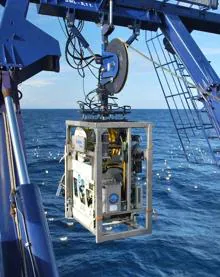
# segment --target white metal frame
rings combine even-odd
[[[72,192],[72,177],[71,168],[69,167],[71,156],[71,139],[71,128],[82,127],[94,129],[96,136],[96,144],[94,154],[94,167],[93,176],[96,189],[95,190],[95,208],[96,228],[93,230],[87,226],[78,217],[77,220],[88,229],[95,234],[97,243],[106,241],[134,236],[148,234],[152,233],[152,124],[145,122],[97,122],[75,121],[66,121],[67,130],[66,131],[66,136],[65,167],[65,216],[68,218],[73,218],[72,208],[73,204],[72,201],[73,197]],[[127,194],[127,212],[131,212],[130,205],[131,201],[130,197],[131,185],[131,129],[136,128],[145,129],[147,140],[147,145],[145,155],[146,161],[146,209],[145,213],[146,217],[146,222],[144,227],[139,228],[135,228],[132,230],[109,234],[104,233],[102,229],[103,220],[102,197],[102,176],[102,166],[100,166],[100,161],[102,161],[102,135],[103,131],[110,128],[123,128],[127,129],[128,143],[128,160],[127,179],[128,183]]]

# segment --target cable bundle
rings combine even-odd
[[[108,95],[108,102],[107,106],[103,107],[103,103],[100,99],[101,95],[106,93],[105,87],[101,89],[102,85],[100,83],[101,66],[99,67],[95,66],[96,59],[102,57],[99,55],[86,55],[86,51],[79,39],[72,30],[71,25],[73,23],[80,33],[83,31],[84,23],[85,22],[81,20],[77,21],[76,20],[72,23],[68,25],[68,21],[64,19],[65,31],[60,21],[59,22],[62,29],[64,33],[67,38],[65,49],[65,55],[67,63],[69,64],[71,68],[75,69],[83,80],[83,89],[85,97],[85,101],[78,101],[80,108],[82,114],[86,117],[93,117],[96,119],[102,119],[104,115],[104,117],[108,117],[120,115],[124,116],[126,114],[130,112],[131,106],[124,106],[120,107],[115,101],[119,98]],[[88,69],[93,76],[98,80],[98,88],[95,89],[86,94],[85,89],[85,85],[86,69]],[[96,72],[93,70],[99,70]]]
[[[65,48],[65,56],[68,64],[74,69],[76,69],[81,78],[85,78],[86,75],[85,72],[86,67],[96,79],[99,79],[98,74],[93,70],[95,69],[99,70],[99,67],[95,66],[93,63],[95,62],[96,58],[99,55],[87,55],[86,57],[85,50],[82,45],[78,38],[72,31],[65,19],[64,18],[65,33],[67,40]],[[80,33],[83,31],[84,25],[84,21],[80,20],[75,25],[78,30]]]
[[[85,97],[85,101],[78,101],[78,103],[80,107],[81,112],[84,116],[86,120],[86,116],[91,116],[95,117],[96,120],[103,119],[103,115],[105,117],[109,117],[110,120],[112,116],[116,116],[121,115],[123,116],[131,111],[131,107],[129,106],[119,106],[117,102],[118,98],[113,96],[108,96],[108,104],[105,111],[103,108],[103,104],[101,100],[99,98],[99,90],[101,89],[95,89],[88,93]]]

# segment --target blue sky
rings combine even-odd
[[[83,99],[82,80],[76,72],[67,65],[64,57],[61,58],[61,73],[43,72],[23,83],[21,87],[24,96],[21,103],[23,108],[78,108],[77,101]],[[132,105],[133,108],[147,108],[151,109],[158,108],[166,108],[166,104],[164,99],[155,73],[152,64],[133,52],[129,51],[130,62],[128,79],[125,87],[119,96],[119,100],[120,104]],[[28,14],[28,18],[31,22],[50,34],[60,42],[62,53],[65,46],[66,39],[61,29],[57,18],[53,17],[38,15],[36,9],[35,5],[31,5]],[[193,32],[193,36],[209,60],[211,61],[214,68],[219,75],[220,71],[220,36],[197,32]],[[85,23],[84,34],[94,51],[100,54],[100,28],[93,23]],[[129,37],[130,31],[125,28],[117,28],[112,37],[119,37],[125,40]],[[144,41],[144,32],[142,32],[139,41],[135,43],[135,47],[146,53],[147,52]],[[96,82],[93,78],[87,77],[85,85],[86,91],[90,91],[96,87]]]

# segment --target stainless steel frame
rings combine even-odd
[[[67,136],[65,158],[65,172],[66,176],[65,181],[65,214],[67,218],[73,218],[72,209],[73,205],[72,200],[72,186],[71,169],[69,165],[71,154],[71,144],[71,129],[78,127],[84,127],[94,129],[96,136],[96,144],[94,154],[94,161],[93,176],[96,189],[95,190],[95,206],[96,228],[92,232],[95,234],[97,243],[134,236],[148,234],[152,233],[152,124],[145,122],[96,122],[74,121],[66,121],[67,132],[66,133]],[[128,145],[128,158],[127,179],[128,183],[127,194],[127,212],[131,212],[130,202],[131,203],[130,195],[131,187],[131,132],[133,128],[145,129],[147,144],[145,155],[146,161],[146,208],[145,213],[146,219],[145,226],[135,228],[132,230],[124,231],[116,233],[106,234],[103,230],[102,190],[102,166],[100,166],[100,161],[102,161],[102,132],[109,128],[123,128],[127,129]],[[76,218],[80,223],[85,226],[84,222],[80,222],[80,218]],[[124,212],[120,212],[121,215]]]

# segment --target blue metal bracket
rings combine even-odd
[[[126,42],[126,44],[131,45],[136,39],[137,41],[137,38],[140,34],[140,28],[139,24],[137,24],[133,27],[130,28],[134,31],[133,32],[132,34]]]
[[[29,0],[7,0],[4,11],[0,27],[0,68],[3,70],[13,70],[17,80],[21,82],[29,78],[43,70],[59,71],[59,58],[61,54],[58,42],[53,38],[26,20],[26,17],[29,4]]]
[[[102,68],[103,70],[101,76],[101,84],[103,85],[111,81],[117,76],[119,69],[119,63],[117,55],[113,53],[107,52],[103,52],[102,57]]]

